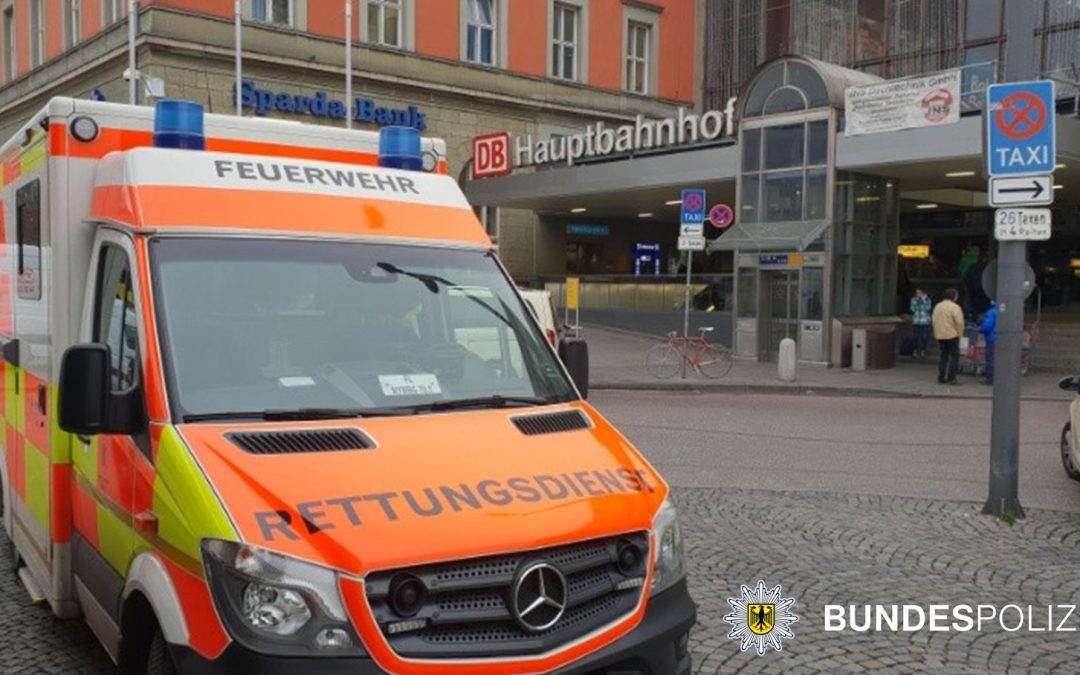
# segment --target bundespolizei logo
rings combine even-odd
[[[783,651],[782,640],[795,638],[790,626],[798,621],[798,617],[792,610],[796,599],[782,597],[782,587],[778,585],[770,589],[766,588],[764,581],[758,580],[756,587],[741,586],[741,596],[727,599],[732,611],[722,619],[732,626],[727,638],[740,641],[740,649],[745,652],[752,648],[761,656],[770,648],[776,651]]]

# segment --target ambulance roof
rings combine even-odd
[[[404,238],[490,247],[491,243],[457,184],[445,175],[288,158],[150,148],[139,148],[108,154],[98,164],[91,213],[92,219],[120,223],[136,229],[187,233],[213,231],[250,233],[254,231],[311,236]]]

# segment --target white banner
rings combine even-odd
[[[858,87],[849,87],[845,92],[845,136],[897,131],[902,129],[951,124],[959,121],[961,75],[959,69],[927,76],[894,80]]]

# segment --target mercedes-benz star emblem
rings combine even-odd
[[[513,588],[512,612],[516,620],[524,629],[534,632],[544,631],[555,625],[564,614],[567,602],[568,591],[565,577],[560,570],[546,562],[537,562],[527,566],[519,573]]]

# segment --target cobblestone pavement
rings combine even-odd
[[[0,671],[3,675],[51,673],[64,674],[75,673],[88,675],[114,672],[110,659],[82,619],[58,620],[45,605],[34,606],[12,569],[9,540],[0,528]]]
[[[691,593],[699,605],[699,621],[690,638],[696,672],[877,673],[1028,673],[1079,672],[1080,632],[1007,632],[999,627],[981,632],[844,633],[824,632],[824,604],[981,604],[1034,606],[1032,627],[1046,630],[1048,604],[1080,604],[1080,515],[1029,509],[1027,518],[1011,526],[979,514],[980,504],[910,498],[722,489],[677,488],[674,493],[680,507],[690,562]],[[796,598],[795,636],[780,653],[739,653],[737,643],[726,638],[729,627],[721,618],[730,611],[725,599],[737,595],[741,584],[754,585],[758,579],[783,586],[784,596]],[[1075,612],[1065,624],[1073,631],[1080,629],[1080,617]],[[1020,617],[1010,609],[1006,623],[1012,629]]]
[[[1022,673],[1078,672],[1075,663],[1080,656],[1080,632],[1006,632],[999,628],[982,632],[826,633],[823,629],[823,604],[834,604],[1007,604],[1044,606],[1033,613],[1035,629],[1046,627],[1047,604],[1080,604],[1080,515],[1029,509],[1028,518],[1011,526],[980,515],[977,504],[944,500],[736,489],[676,488],[690,564],[691,593],[698,603],[699,621],[690,638],[696,672],[879,673]],[[56,621],[44,606],[32,606],[11,571],[6,541],[0,547],[0,673],[111,673],[111,664],[82,620]],[[727,598],[738,594],[741,584],[753,585],[760,577],[769,585],[782,584],[785,597],[794,597],[800,621],[793,626],[796,636],[781,653],[740,653],[736,642],[727,639]],[[1080,616],[1073,614],[1065,626],[1080,629]]]

